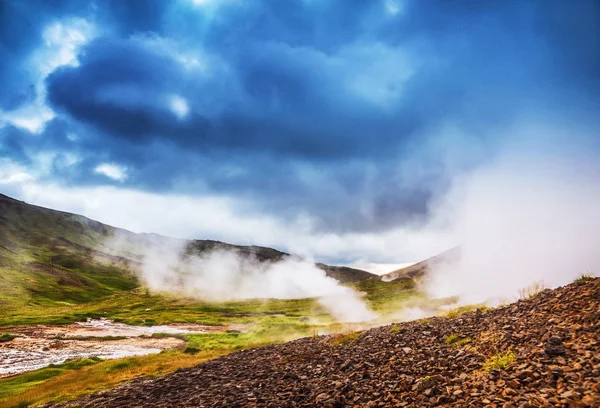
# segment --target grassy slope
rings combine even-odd
[[[27,205],[0,195],[0,309],[7,314],[50,307],[85,303],[120,292],[136,288],[139,284],[125,261],[119,262],[118,258],[98,257],[91,248],[102,247],[102,241],[115,232],[115,228],[78,216]]]

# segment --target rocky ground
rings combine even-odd
[[[359,333],[311,338],[239,352],[157,379],[140,379],[69,404],[73,406],[98,407],[312,407],[316,406],[331,407],[359,406],[366,407],[417,407],[440,406],[469,407],[600,407],[600,278],[553,290],[543,291],[533,298],[486,312],[477,311],[453,319],[436,318],[382,327]]]

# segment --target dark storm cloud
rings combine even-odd
[[[0,130],[0,139],[2,143],[0,146],[0,157],[9,157],[16,162],[22,164],[30,164],[30,158],[26,151],[24,145],[24,138],[28,137],[28,132],[19,129],[9,125],[1,129]]]
[[[48,2],[29,3],[13,1],[1,1],[0,6],[0,85],[2,89],[0,93],[0,108],[11,109],[25,102],[34,98],[33,85],[36,79],[31,75],[31,70],[27,65],[29,53],[37,46],[41,39],[41,33],[45,25],[54,17],[53,8],[63,11],[65,6],[64,2],[56,2],[52,5]]]
[[[431,199],[449,182],[443,163],[444,144],[468,149],[473,140],[494,146],[499,133],[525,114],[539,112],[568,116],[572,111],[591,112],[600,107],[600,4],[595,1],[435,1],[209,1],[197,7],[184,0],[176,3],[153,1],[66,3],[53,14],[49,7],[34,16],[21,2],[3,3],[3,22],[18,9],[34,28],[29,30],[13,22],[3,27],[2,39],[11,43],[1,51],[14,61],[1,79],[6,83],[21,72],[27,54],[40,40],[41,27],[53,18],[78,15],[96,24],[99,36],[79,50],[77,66],[62,66],[47,77],[48,102],[59,115],[42,134],[47,147],[73,152],[82,157],[74,172],[63,166],[57,174],[73,183],[93,184],[106,181],[92,171],[101,162],[116,162],[129,168],[125,185],[146,190],[201,194],[214,191],[247,196],[261,209],[289,216],[305,211],[318,218],[322,226],[341,230],[386,228],[425,216]],[[26,157],[28,138],[5,136],[5,150]],[[1,97],[6,106],[27,97],[26,79]],[[446,125],[460,130],[450,137],[442,134]],[[476,156],[464,161],[470,165],[487,158]],[[74,141],[65,136],[70,132],[79,135]]]
[[[292,156],[315,157],[334,157],[381,152],[402,141],[403,132],[410,128],[410,119],[403,123],[402,114],[392,119],[388,113],[381,112],[349,93],[331,68],[332,62],[322,53],[314,50],[294,49],[286,45],[268,44],[251,47],[240,62],[233,61],[225,70],[203,78],[197,71],[189,72],[171,55],[152,49],[152,38],[137,38],[125,40],[103,39],[94,41],[81,52],[79,66],[61,68],[48,77],[49,100],[55,108],[96,127],[115,137],[137,140],[165,138],[177,144],[202,148],[219,148],[277,152]],[[175,96],[184,98],[190,106],[189,117],[179,118],[170,108],[170,100]]]

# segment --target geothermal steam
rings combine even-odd
[[[540,281],[548,288],[568,283],[581,274],[598,274],[600,263],[600,165],[584,151],[555,152],[550,149],[539,148],[534,151],[521,151],[520,155],[500,155],[495,162],[469,175],[456,178],[450,193],[440,202],[437,211],[438,221],[451,222],[456,238],[461,247],[459,262],[434,266],[427,289],[435,296],[461,296],[462,303],[473,303],[497,298],[512,299],[518,296],[520,290]]]
[[[308,261],[292,257],[276,262],[259,262],[254,258],[241,255],[233,251],[217,250],[200,255],[183,256],[184,246],[173,242],[169,245],[155,246],[145,251],[142,269],[142,277],[152,291],[167,291],[207,300],[230,300],[260,298],[294,299],[316,297],[321,305],[338,321],[347,322],[359,322],[373,319],[377,316],[368,309],[356,291],[340,285],[335,279],[326,276],[325,272]]]

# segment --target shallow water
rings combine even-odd
[[[128,344],[127,340],[113,341],[52,340],[28,338],[17,338],[0,348],[0,377],[12,375],[45,367],[51,364],[59,364],[69,359],[96,356],[105,359],[114,359],[133,356],[138,356],[158,353],[164,349],[173,348],[185,343],[179,339],[149,339],[151,342],[142,342],[138,345]]]
[[[159,353],[163,350],[184,347],[185,341],[173,337],[157,338],[148,337],[155,333],[177,334],[219,332],[229,328],[221,326],[209,326],[190,324],[178,324],[143,327],[113,322],[107,319],[94,320],[90,319],[86,322],[60,326],[46,326],[42,325],[5,327],[3,330],[20,336],[11,341],[0,344],[0,378],[38,369],[53,364],[59,364],[69,359],[96,356],[105,359],[113,359]],[[101,339],[105,337],[126,337],[123,339]]]

